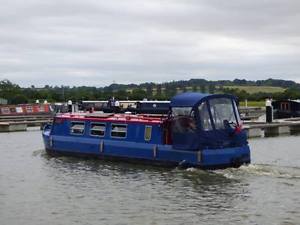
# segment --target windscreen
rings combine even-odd
[[[235,115],[236,106],[233,103],[232,99],[228,98],[217,98],[209,100],[210,109],[215,127],[215,129],[224,129],[229,125],[237,125],[238,123],[236,116],[237,113],[238,115],[238,111]]]
[[[212,124],[210,118],[208,109],[207,104],[206,102],[202,102],[199,106],[198,108],[200,121],[202,129],[205,131],[209,131],[213,129],[212,126]]]

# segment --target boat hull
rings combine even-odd
[[[67,155],[81,157],[95,158],[109,160],[117,160],[145,164],[150,164],[170,167],[174,167],[178,166],[183,167],[195,167],[205,169],[217,169],[231,167],[238,167],[244,164],[250,163],[250,150],[248,145],[237,147],[217,149],[204,149],[197,151],[190,151],[173,149],[171,145],[156,145],[152,144],[131,142],[112,140],[105,140],[80,137],[71,137],[50,135],[50,132],[44,131],[43,136],[45,147],[48,154],[56,156],[63,155]]]

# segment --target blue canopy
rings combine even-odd
[[[211,98],[217,98],[224,97],[236,99],[233,95],[223,94],[208,94],[193,92],[187,92],[176,95],[171,100],[170,106],[173,107],[193,107],[197,105],[201,102]]]
[[[219,119],[223,122],[224,127],[220,127],[216,128],[215,123],[214,115],[208,115],[211,110],[210,105],[205,109],[203,108],[207,114],[206,120],[210,122],[211,127],[208,129],[203,129],[202,125],[202,121],[200,116],[206,116],[199,113],[199,105],[204,102],[209,100],[222,98],[231,99],[234,101],[237,101],[236,97],[232,95],[226,94],[208,94],[188,92],[174,96],[171,100],[170,106],[174,108],[175,107],[191,107],[195,111],[194,118],[196,123],[197,129],[189,129],[190,124],[187,118],[178,116],[178,117],[175,116],[172,121],[172,133],[173,147],[176,149],[182,149],[197,150],[205,148],[218,148],[226,146],[241,146],[247,144],[246,135],[245,131],[235,134],[235,128],[230,126],[228,121],[226,116],[222,118],[223,114]],[[182,131],[181,129],[175,130],[182,125],[183,128],[188,127],[188,129]],[[237,114],[236,108],[233,108],[235,114]],[[225,121],[228,122],[228,126],[225,126]],[[237,117],[235,123],[238,125]],[[224,103],[228,104],[228,101],[224,101]],[[231,107],[234,107],[233,103]]]

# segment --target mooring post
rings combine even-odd
[[[265,105],[266,107],[266,123],[272,123],[273,121],[273,110],[272,103],[272,99],[268,99],[270,98],[266,99]]]

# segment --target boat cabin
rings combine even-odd
[[[163,144],[162,133],[161,128],[164,122],[164,118],[152,117],[148,117],[140,115],[114,114],[112,113],[88,113],[84,114],[63,114],[56,116],[53,122],[54,126],[53,127],[52,134],[67,136],[80,136],[93,139],[117,140],[121,141]]]
[[[120,104],[118,108],[115,107],[110,104],[109,101],[82,101],[79,106],[79,109],[83,111],[90,111],[91,107],[95,111],[101,111],[105,113],[111,113],[115,112],[122,113],[129,111],[135,114],[165,114],[169,113],[170,101],[147,101],[149,100],[143,101],[136,101],[120,100],[119,103]]]
[[[170,101],[138,101],[136,104],[136,109],[134,110],[133,111],[138,114],[168,114],[168,113],[170,109]]]
[[[143,115],[103,113],[60,114],[56,116],[53,123],[52,134],[67,136],[80,136],[96,140],[100,139],[136,143],[142,143],[164,145],[171,145],[175,149],[190,150],[195,151],[200,149],[209,148],[232,147],[241,146],[246,143],[246,136],[241,129],[241,123],[235,97],[228,95],[221,94],[217,95],[212,95],[197,93],[184,93],[178,95],[171,99],[169,114],[163,116]]]
[[[279,101],[274,101],[272,102],[274,118],[277,119],[285,118],[298,117],[300,116],[300,100],[277,100]]]
[[[225,94],[215,94],[213,95],[197,93],[184,93],[171,98],[171,113],[172,117],[171,122],[171,128],[173,148],[180,149],[198,150],[199,149],[209,148],[232,147],[241,146],[247,143],[246,139],[246,135],[244,131],[242,131],[242,125],[237,106],[237,101],[234,96]]]
[[[212,95],[197,93],[184,93],[171,98],[170,109],[167,115],[133,114],[129,112],[120,114],[108,113],[78,113],[56,114],[52,125],[45,125],[43,132],[43,137],[46,151],[50,154],[74,155],[91,157],[137,161],[174,166],[193,166],[212,169],[217,168],[236,167],[246,163],[250,163],[250,150],[247,143],[245,131],[241,130],[241,123],[235,97],[228,95],[216,94]]]
[[[48,104],[19,104],[17,105],[0,105],[0,116],[17,116],[32,115],[51,114],[52,109],[50,105]]]

